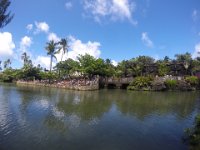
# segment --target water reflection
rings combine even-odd
[[[166,145],[163,149],[187,149],[180,140],[183,133],[183,129],[191,125],[195,115],[200,109],[199,92],[136,92],[121,90],[104,90],[87,92],[77,91],[69,91],[62,89],[35,87],[30,87],[22,86],[18,87],[11,85],[0,85],[0,148],[7,149],[79,149],[82,147],[86,149],[133,149],[134,146],[137,149],[160,149],[159,146]],[[33,144],[34,142],[34,146],[30,148]]]

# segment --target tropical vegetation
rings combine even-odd
[[[192,150],[196,150],[200,149],[200,114],[198,114],[195,118],[194,126],[191,128],[186,129],[186,137],[184,139],[189,142],[190,148]]]
[[[135,58],[128,60],[122,60],[116,67],[112,64],[110,59],[96,58],[88,54],[80,55],[74,60],[70,58],[66,59],[63,59],[65,53],[69,52],[69,47],[67,39],[63,38],[60,41],[56,42],[52,40],[46,43],[45,49],[48,55],[50,56],[49,69],[45,68],[42,68],[40,64],[36,66],[33,65],[31,58],[26,52],[22,53],[21,58],[23,62],[22,68],[18,69],[13,69],[11,59],[8,59],[4,61],[0,61],[0,80],[6,82],[21,80],[49,80],[49,82],[52,80],[61,80],[70,79],[74,77],[91,78],[95,76],[98,76],[102,78],[107,78],[111,77],[116,78],[125,78],[130,77],[134,79],[129,85],[128,89],[135,90],[147,90],[151,89],[160,90],[175,90],[181,88],[185,90],[199,89],[200,67],[200,57],[193,59],[190,53],[180,54],[175,55],[174,59],[170,59],[169,57],[165,56],[163,59],[157,60],[149,56],[139,56]],[[53,59],[57,61],[56,54],[61,53],[61,61],[57,62],[56,65],[52,66]],[[171,77],[182,77],[182,80],[177,79]]]

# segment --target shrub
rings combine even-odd
[[[193,149],[197,149],[200,148],[200,115],[197,115],[195,119],[195,123],[193,127],[194,128],[190,128],[186,130],[186,134],[187,134],[186,140],[189,141],[190,147],[191,145]]]
[[[130,84],[130,86],[134,86],[131,88],[136,89],[134,88],[138,89],[147,88],[151,86],[151,83],[153,79],[151,77],[147,77],[141,76],[142,77],[138,77],[134,78],[134,79]]]
[[[199,83],[199,81],[198,77],[194,76],[189,76],[188,78],[187,76],[185,80],[193,86],[197,86]]]
[[[178,84],[177,80],[169,79],[168,78],[165,82],[165,84],[168,89],[172,89],[173,91],[177,86],[177,82]]]

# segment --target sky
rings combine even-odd
[[[11,59],[13,68],[20,68],[23,64],[21,58],[22,52],[27,52],[35,65],[39,64],[48,69],[50,59],[45,50],[46,43],[51,40],[59,41],[62,38],[67,38],[69,42],[69,52],[64,55],[64,60],[68,58],[76,59],[78,55],[88,53],[96,58],[111,59],[114,65],[118,62],[142,55],[150,56],[156,59],[161,59],[166,55],[173,59],[175,54],[179,54],[187,52],[191,53],[194,58],[198,56],[200,51],[200,0],[12,0],[9,9],[14,14],[14,18],[7,26],[0,30],[0,60]],[[57,54],[57,61],[54,59],[54,65],[61,60],[61,54]]]

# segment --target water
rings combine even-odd
[[[192,126],[195,115],[200,111],[200,92],[137,92],[122,90],[104,90],[88,92],[73,91],[69,91],[61,89],[34,87],[30,87],[0,84],[0,150],[65,150],[78,150],[82,149],[93,150],[159,150],[188,150],[188,145],[183,143],[182,138],[184,134],[184,129]]]

